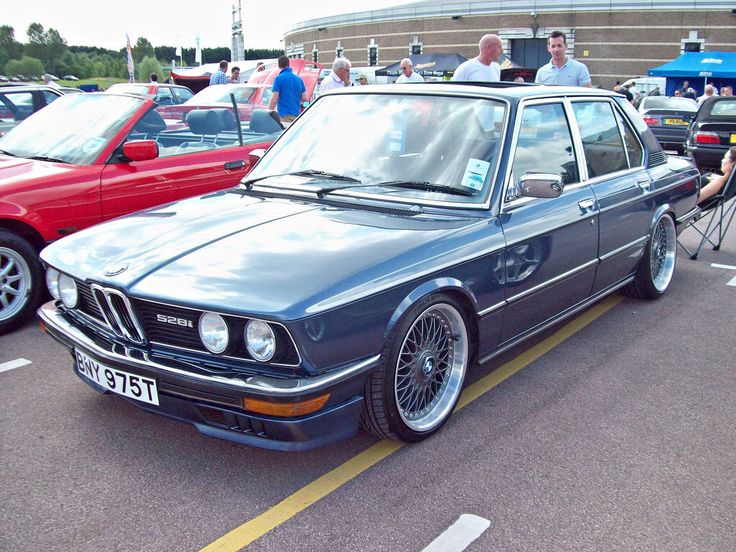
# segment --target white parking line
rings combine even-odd
[[[491,522],[484,518],[471,514],[462,514],[455,523],[446,530],[423,550],[423,552],[460,552],[466,548],[484,532],[489,527]]]
[[[711,267],[730,270],[736,270],[736,266],[728,265],[724,265],[716,263],[711,263]],[[733,277],[726,285],[736,287],[736,277]]]
[[[0,373],[30,364],[31,364],[31,361],[21,358],[15,360],[3,363],[0,363]]]

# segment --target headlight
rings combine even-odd
[[[46,284],[48,289],[50,293],[53,298],[59,300],[60,298],[59,288],[58,281],[60,274],[55,268],[49,267],[46,272]]]
[[[211,352],[217,354],[223,353],[227,349],[229,342],[229,336],[227,324],[221,316],[215,313],[206,312],[199,318],[199,335],[205,347]]]
[[[244,331],[244,338],[246,343],[247,349],[254,359],[261,362],[269,361],[274,356],[276,349],[276,343],[275,336],[271,328],[267,323],[257,320],[252,320],[248,322]]]
[[[77,305],[78,297],[77,285],[72,278],[61,273],[58,279],[58,290],[62,303],[69,308],[73,308]]]

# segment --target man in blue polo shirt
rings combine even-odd
[[[278,66],[281,70],[279,74],[274,81],[272,87],[272,96],[269,102],[269,109],[276,109],[282,120],[287,122],[292,121],[299,115],[302,103],[307,101],[306,88],[302,80],[299,76],[294,74],[289,64],[289,58],[285,55],[281,55],[278,59]]]
[[[567,45],[566,40],[566,36],[563,32],[555,30],[549,35],[547,48],[552,57],[550,62],[538,69],[535,80],[536,83],[558,85],[592,87],[591,78],[588,69],[584,64],[566,56]]]

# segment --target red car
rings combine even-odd
[[[176,200],[232,187],[248,173],[256,157],[249,155],[253,149],[268,147],[281,131],[280,125],[237,128],[233,112],[225,109],[199,110],[188,115],[186,128],[168,130],[152,99],[124,94],[89,93],[64,96],[23,121],[0,140],[0,334],[13,329],[35,311],[44,288],[42,270],[37,253],[50,242],[107,219]],[[274,123],[269,117],[264,117],[265,123]]]
[[[247,83],[239,83],[211,86],[206,86],[181,105],[168,105],[159,107],[159,111],[172,128],[176,128],[176,122],[185,119],[187,112],[197,108],[232,107],[232,101],[230,94],[234,95],[241,121],[246,122],[250,120],[250,115],[254,109],[267,109],[272,95],[271,86],[280,72],[278,66],[269,70],[253,71]],[[322,65],[318,63],[309,62],[302,59],[290,59],[290,66],[295,74],[299,76],[304,82],[308,98],[313,98],[316,90]],[[208,80],[210,76],[193,77],[189,76],[187,80],[192,81],[196,79]]]

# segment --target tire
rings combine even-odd
[[[6,333],[16,328],[27,320],[35,311],[41,297],[42,271],[37,253],[31,244],[24,239],[12,232],[0,230],[0,334]]]
[[[677,253],[677,247],[675,225],[672,217],[668,214],[663,214],[656,222],[646,247],[645,254],[639,263],[634,281],[622,288],[623,293],[630,296],[643,299],[656,299],[662,296],[669,286],[675,269]]]
[[[460,305],[449,297],[436,294],[425,298],[413,306],[404,316],[389,337],[383,351],[384,363],[371,376],[366,384],[364,408],[361,417],[363,427],[379,437],[410,442],[423,440],[438,431],[451,415],[460,396],[471,353],[468,328]]]

